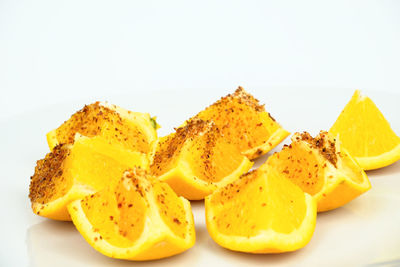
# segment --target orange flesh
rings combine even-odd
[[[66,194],[72,185],[72,181],[70,179],[66,179],[64,172],[65,168],[64,164],[66,159],[70,153],[70,149],[65,145],[59,145],[54,148],[52,152],[47,154],[44,159],[37,161],[34,174],[31,178],[29,197],[32,203],[34,202],[43,204],[56,199]]]
[[[129,180],[124,181],[130,185],[129,189],[124,186],[121,182],[117,187],[115,191],[117,203],[117,207],[119,211],[119,219],[118,223],[119,229],[119,234],[127,238],[132,241],[134,241],[139,237],[143,230],[145,220],[144,220],[147,207],[148,203],[144,197],[145,192],[150,188],[142,186],[137,178],[133,177]]]
[[[335,135],[339,134],[342,144],[350,153],[354,157],[371,157],[380,155],[385,152],[393,150],[396,146],[400,144],[400,137],[397,136],[384,116],[375,104],[370,98],[361,96],[360,92],[356,91],[349,102],[343,110],[337,120],[329,131],[330,132]]]
[[[30,190],[30,198],[32,203],[39,203],[44,204],[62,197],[71,189],[72,185],[77,184],[83,185],[95,192],[116,181],[115,177],[121,177],[124,171],[129,168],[142,163],[136,163],[136,159],[132,157],[132,152],[116,149],[112,151],[110,146],[102,144],[99,139],[94,138],[81,140],[72,145],[57,145],[52,152],[46,155],[45,159],[39,160],[35,169],[35,172],[31,179]],[[112,157],[106,153],[114,153]]]
[[[127,247],[132,246],[134,242],[139,238],[143,231],[144,227],[144,220],[147,209],[147,202],[142,196],[143,192],[141,186],[135,187],[139,184],[136,179],[125,182],[132,186],[127,188],[122,179],[119,183],[114,192],[107,190],[101,191],[93,195],[85,197],[82,201],[82,206],[87,218],[93,226],[93,230],[101,235],[100,239],[104,239],[111,244],[121,247]],[[94,241],[99,241],[95,239]]]
[[[167,137],[159,143],[151,168],[153,174],[159,176],[176,166],[179,157],[183,158],[190,166],[196,178],[209,182],[218,182],[232,172],[243,161],[243,157],[235,146],[227,142],[224,137],[220,134],[219,129],[212,123],[200,120],[192,120],[184,126],[177,129],[176,132]]]
[[[155,180],[153,184],[153,188],[158,206],[159,212],[163,220],[167,225],[174,233],[176,235],[184,239],[187,232],[187,227],[182,227],[188,225],[185,212],[184,207],[181,200],[175,193],[166,183],[162,183]]]
[[[183,146],[188,138],[193,138],[192,127],[194,131],[197,127],[193,127],[189,125],[184,127],[178,128],[175,133],[173,133],[161,139],[157,145],[156,152],[154,156],[152,165],[150,167],[152,174],[156,176],[159,176],[165,173],[171,169],[175,167],[176,163],[181,152]]]
[[[311,195],[315,195],[323,189],[325,181],[325,172],[329,163],[345,174],[356,183],[360,183],[364,181],[362,169],[353,161],[349,157],[345,152],[340,152],[336,151],[335,139],[326,132],[322,131],[314,138],[306,132],[297,135],[290,146],[286,146],[279,152],[275,153],[268,159],[267,164],[282,175],[289,179],[303,190]]]
[[[235,146],[226,142],[214,125],[212,129],[202,136],[192,141],[188,153],[192,154],[187,159],[191,166],[193,171],[197,178],[207,182],[218,182],[231,173],[240,165],[243,160],[243,157]]]
[[[93,151],[89,150],[87,146],[83,145],[74,145],[72,156],[67,167],[72,176],[80,183],[87,185],[97,191],[107,186],[116,181],[115,177],[121,177],[124,171],[130,167],[132,167],[128,163],[118,159],[113,158],[101,153],[93,153]]]
[[[322,163],[314,153],[310,150],[306,150],[302,144],[298,142],[293,142],[290,146],[286,146],[279,152],[273,154],[268,160],[268,165],[273,166],[275,170],[283,176],[287,178],[311,195],[318,193],[324,185],[323,175],[326,164]]]
[[[276,173],[257,170],[244,175],[240,179],[233,183],[228,185],[213,195],[212,201],[216,208],[215,219],[218,230],[222,233],[228,235],[234,235],[251,237],[256,235],[262,230],[272,229],[277,232],[284,233],[289,233],[300,226],[306,213],[305,197],[303,191],[289,181],[276,175]]]
[[[204,120],[211,120],[215,122],[216,126],[220,129],[226,140],[232,143],[242,152],[261,145],[268,141],[269,138],[273,132],[280,128],[279,124],[266,112],[264,106],[259,104],[259,101],[239,87],[234,94],[229,95],[221,99],[201,112],[195,117]]]
[[[151,149],[146,136],[133,124],[127,120],[123,118],[115,111],[103,106],[97,102],[91,105],[87,105],[81,110],[72,115],[70,119],[63,123],[60,127],[56,129],[56,135],[59,143],[66,143],[70,144],[74,143],[74,138],[76,133],[89,137],[93,137],[99,135],[105,137],[110,143],[119,144],[133,151],[138,151],[144,153],[148,153]]]
[[[352,175],[348,175],[354,182],[358,183],[362,183],[364,180],[363,172],[361,168],[355,162],[348,157],[350,156],[346,154],[341,152],[340,155],[341,161],[343,162],[342,167],[343,172],[351,174]]]

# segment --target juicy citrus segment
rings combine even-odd
[[[227,142],[213,122],[208,122],[198,119],[188,122],[186,125],[176,129],[176,132],[160,139],[156,151],[153,161],[150,168],[153,175],[157,176],[160,180],[167,182],[177,194],[191,200],[203,199],[207,195],[214,191],[217,187],[222,186],[236,179],[242,174],[250,169],[253,163],[250,161],[238,151],[235,145]]]
[[[150,156],[153,151],[157,137],[156,131],[157,125],[152,117],[147,113],[132,112],[114,105],[104,104],[98,102],[86,106],[81,110],[72,115],[70,119],[63,123],[61,126],[47,134],[47,139],[50,149],[53,149],[56,145],[61,143],[70,144],[74,143],[75,134],[78,133],[84,136],[90,137],[99,136],[103,137],[105,141],[115,145],[119,145],[127,149],[144,153],[149,153]]]
[[[365,173],[354,160],[345,149],[341,147],[338,140],[332,137],[329,133],[321,131],[319,135],[314,138],[307,133],[295,133],[292,138],[292,142],[289,146],[285,146],[281,151],[273,154],[261,168],[266,169],[272,169],[289,179],[303,190],[313,196],[318,201],[318,211],[324,211],[340,207],[370,189],[371,185]]]
[[[384,167],[393,163],[400,159],[400,139],[391,128],[390,125],[383,115],[370,98],[361,95],[360,91],[356,90],[350,101],[345,107],[336,121],[329,131],[334,135],[339,135],[343,145],[356,160],[364,170],[369,170]]]
[[[316,222],[316,202],[311,196],[273,170],[259,169],[244,175],[239,179],[219,189],[205,198],[206,220],[208,231],[215,242],[224,247],[233,250],[254,253],[276,253],[296,250],[305,246],[310,240],[313,234]]]
[[[41,216],[58,220],[70,220],[66,205],[74,200],[95,192],[103,188],[113,182],[112,177],[116,177],[121,176],[126,169],[136,166],[148,168],[148,160],[146,155],[141,153],[128,150],[106,143],[99,136],[90,138],[77,135],[74,144],[64,144],[58,145],[43,159],[38,161],[34,174],[31,179],[29,199],[31,199],[33,212]]]
[[[212,120],[221,131],[221,132],[228,141],[236,145],[240,152],[250,159],[253,159],[267,153],[290,134],[281,127],[269,113],[265,111],[264,105],[260,105],[259,101],[249,94],[240,86],[235,92],[222,98],[196,115],[193,119]]]
[[[157,259],[174,255],[182,252],[193,246],[195,241],[195,234],[193,218],[189,201],[176,195],[168,185],[152,177],[144,170],[136,168],[125,172],[121,180],[113,186],[109,186],[98,192],[71,203],[68,207],[73,222],[79,231],[91,246],[104,255],[115,258],[133,260],[146,260]]]
[[[182,227],[183,222],[187,221],[184,203],[181,201],[182,197],[178,197],[177,195],[171,188],[167,183],[156,180],[153,183],[153,189],[156,200],[158,211],[163,221],[171,230],[175,235],[180,237],[185,238],[187,231],[186,227]]]

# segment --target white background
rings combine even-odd
[[[274,117],[290,132],[307,130],[313,132],[330,127],[357,87],[374,100],[396,132],[400,132],[400,1],[241,1],[22,1],[0,0],[0,212],[0,266],[138,266],[143,264],[112,260],[94,251],[82,238],[71,223],[62,223],[44,219],[31,213],[28,196],[29,178],[33,173],[35,162],[49,152],[44,135],[85,104],[98,100],[106,100],[135,111],[148,112],[158,117],[161,135],[169,133],[184,120],[241,85],[263,102]],[[310,243],[301,251],[280,255],[249,255],[221,249],[208,235],[204,221],[204,208],[201,202],[193,203],[197,240],[195,247],[177,257],[148,263],[142,266],[223,266],[295,265],[352,266],[386,262],[398,263],[400,258],[400,214],[397,207],[400,202],[400,161],[391,166],[368,173],[372,184],[371,190],[342,208],[318,215],[316,231]],[[256,162],[261,164],[268,155]]]
[[[400,92],[400,1],[181,1],[52,1],[38,1],[0,0],[0,118],[7,118],[11,115],[51,104],[102,99],[108,99],[111,95],[132,94],[145,90],[184,90],[188,92],[198,90],[220,90],[221,95],[241,85],[249,89],[262,87],[331,88],[377,90]]]

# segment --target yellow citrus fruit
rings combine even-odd
[[[362,169],[352,157],[344,148],[340,146],[340,142],[327,132],[322,131],[314,138],[306,132],[302,133],[295,133],[292,138],[292,143],[288,146],[286,146],[279,152],[274,153],[260,168],[273,169],[289,179],[316,199],[318,204],[318,211],[325,211],[337,208],[347,203],[371,188],[368,177]]]
[[[250,159],[253,159],[267,153],[289,135],[289,132],[282,128],[269,113],[265,111],[264,105],[261,105],[258,100],[248,93],[240,86],[235,92],[222,98],[196,115],[194,118],[199,118],[203,120],[212,120],[221,131],[226,140],[236,145],[241,152]]]
[[[104,103],[97,102],[86,106],[82,109],[74,114],[58,128],[49,132],[47,135],[48,144],[51,150],[58,144],[73,144],[76,133],[89,137],[100,136],[107,142],[114,145],[119,145],[127,149],[147,154],[151,156],[153,152],[157,138],[156,130],[158,126],[154,119],[147,113],[132,112],[117,106]]]
[[[332,127],[329,132],[335,135],[339,135],[343,145],[356,160],[364,170],[368,170],[375,169],[387,166],[399,160],[400,158],[400,139],[391,128],[388,122],[380,111],[370,98],[366,96],[362,96],[359,90],[356,90],[350,101],[345,107]]]
[[[47,154],[45,158],[37,162],[34,175],[31,177],[30,190],[29,196],[32,203],[33,212],[41,216],[58,220],[71,220],[67,210],[67,204],[88,194],[96,192],[112,182],[112,177],[120,177],[125,170],[134,166],[139,166],[147,169],[149,164],[146,154],[125,149],[118,146],[111,145],[105,142],[98,136],[90,138],[77,135],[73,144],[61,144],[54,147],[52,152]]]
[[[258,169],[244,175],[239,179],[217,190],[205,198],[206,224],[209,232],[214,241],[223,247],[232,250],[253,253],[278,253],[297,250],[305,246],[310,240],[315,229],[317,212],[315,199],[277,172],[272,169]]]
[[[161,180],[167,182],[177,194],[191,200],[195,200],[202,199],[217,188],[236,179],[242,174],[250,169],[253,163],[239,152],[236,146],[228,142],[214,123],[197,119],[189,121],[186,125],[179,128],[173,133],[160,139],[156,151],[153,161],[150,167],[152,174],[156,176]]]
[[[195,231],[190,202],[182,197],[178,197],[167,184],[151,177],[146,171],[136,168],[124,173],[122,179],[114,186],[109,186],[98,192],[71,203],[68,207],[73,222],[79,231],[90,245],[98,251],[107,256],[114,258],[134,260],[147,260],[163,258],[180,253],[192,247],[195,242]]]

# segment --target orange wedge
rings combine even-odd
[[[156,130],[158,126],[154,119],[147,113],[132,112],[117,106],[104,103],[97,102],[90,105],[86,105],[84,108],[72,115],[70,119],[64,122],[61,126],[54,130],[50,131],[47,135],[48,144],[51,150],[58,144],[73,144],[76,133],[84,136],[91,137],[97,136],[101,137],[108,143],[121,146],[126,149],[147,154],[151,156],[153,152],[157,138]]]
[[[279,173],[271,169],[259,169],[243,175],[240,179],[219,189],[205,198],[206,221],[208,230],[214,241],[223,247],[232,250],[253,253],[278,253],[297,250],[303,247],[311,240],[316,224],[316,203],[314,199]]]
[[[269,113],[265,111],[264,105],[261,105],[258,100],[248,93],[240,86],[235,92],[222,98],[196,115],[193,119],[198,118],[204,120],[214,121],[215,125],[220,129],[226,140],[237,146],[241,153],[251,159],[258,157],[268,152],[288,136],[289,132],[282,128]]]
[[[142,170],[138,168],[125,172],[121,180],[114,186],[110,186],[94,194],[73,202],[68,207],[73,222],[79,231],[90,245],[102,254],[114,258],[133,260],[147,260],[158,259],[174,255],[182,252],[193,246],[195,242],[195,232],[193,218],[189,201],[176,195],[168,185],[155,179]]]
[[[375,169],[387,166],[399,160],[400,158],[400,139],[391,128],[390,125],[383,115],[370,98],[361,95],[360,91],[356,90],[353,96],[329,131],[334,135],[339,135],[343,145],[356,160],[364,170],[368,170]]]
[[[214,123],[197,119],[189,121],[186,125],[179,128],[173,133],[160,139],[156,151],[153,161],[150,167],[152,174],[156,176],[162,181],[167,182],[177,194],[191,200],[203,199],[207,195],[213,192],[217,187],[222,186],[236,179],[242,174],[250,169],[253,163],[240,153],[236,146],[228,142]]]
[[[318,201],[318,211],[325,211],[337,208],[347,203],[363,193],[369,190],[371,186],[368,177],[362,169],[352,157],[344,148],[340,146],[340,142],[327,132],[321,131],[319,135],[314,138],[310,136],[307,132],[293,134],[291,145],[285,147],[279,152],[273,154],[260,168],[268,169],[272,169],[289,179],[303,190],[313,196]]]
[[[67,205],[72,201],[81,198],[86,195],[91,194],[103,188],[113,182],[112,177],[120,177],[125,170],[134,166],[148,168],[149,163],[146,155],[142,153],[123,149],[118,146],[110,145],[98,136],[90,138],[77,135],[73,144],[63,144],[55,146],[52,152],[46,155],[44,159],[38,161],[34,174],[31,178],[29,197],[32,203],[32,208],[33,212],[41,216],[58,220],[71,220],[67,210]]]

